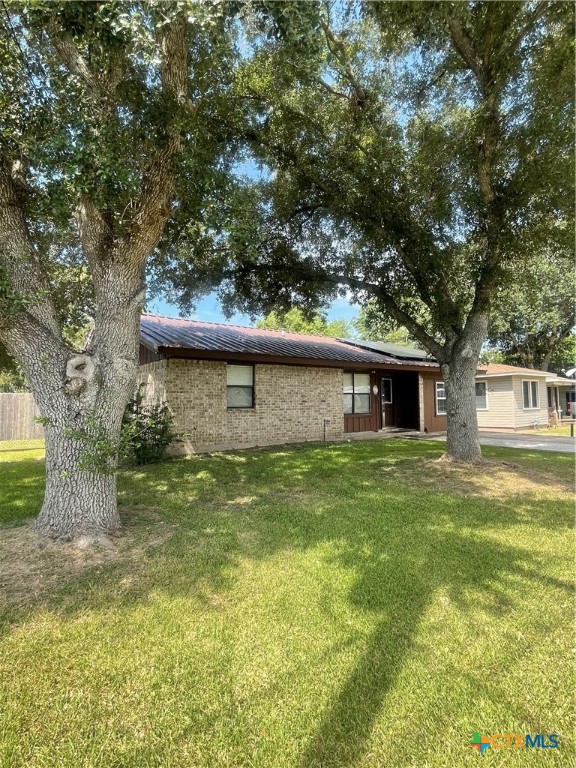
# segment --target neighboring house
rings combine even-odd
[[[477,414],[479,427],[493,429],[520,429],[528,427],[548,425],[550,410],[556,407],[549,405],[549,391],[546,380],[553,378],[549,372],[501,364],[489,363],[484,371],[478,373],[476,387]],[[573,382],[568,382],[569,387]]]
[[[576,380],[548,373],[547,378],[547,401],[549,413],[555,413],[562,418],[575,418],[576,414]]]
[[[446,398],[439,365],[424,352],[384,343],[340,339],[164,317],[147,314],[141,318],[139,379],[146,402],[166,400],[174,415],[174,429],[182,436],[174,451],[184,453],[283,443],[345,438],[346,434],[378,431],[390,428],[435,432],[446,430]],[[547,422],[546,374],[506,366],[494,376],[489,368],[479,374],[476,393],[480,426],[513,428]],[[522,404],[524,381],[528,381],[528,408]]]

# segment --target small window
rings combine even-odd
[[[388,404],[392,404],[392,380],[388,378],[383,378],[381,381],[381,390],[382,402]]]
[[[354,373],[349,373],[345,372],[343,375],[343,405],[345,414],[365,414],[370,413],[370,374]]]
[[[444,415],[447,413],[446,408],[446,396],[445,389],[443,381],[437,381],[435,389],[436,409],[436,415]]]
[[[476,407],[476,410],[488,410],[487,393],[487,386],[486,382],[477,382],[475,385]]]
[[[227,408],[254,408],[254,367],[251,365],[227,365]]]
[[[523,409],[539,409],[538,385],[538,381],[522,381],[523,393]]]

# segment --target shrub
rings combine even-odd
[[[123,443],[125,447],[124,455],[138,465],[157,462],[165,458],[167,448],[176,435],[172,430],[173,415],[165,401],[154,405],[143,405],[142,396],[139,391],[127,406],[123,422]]]

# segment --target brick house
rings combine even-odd
[[[282,443],[344,438],[347,433],[377,432],[381,429],[398,428],[434,432],[446,429],[446,416],[437,413],[437,383],[441,378],[438,364],[421,351],[386,345],[347,341],[338,339],[163,317],[147,314],[141,319],[139,380],[146,402],[166,400],[174,415],[174,428],[182,437],[175,449],[179,454]]]
[[[445,392],[439,365],[423,351],[385,343],[348,340],[148,315],[141,317],[139,380],[146,402],[167,401],[174,415],[174,427],[181,437],[173,450],[177,454],[296,442],[342,439],[348,434],[400,429],[432,433],[446,431],[446,407]],[[539,371],[491,364],[477,372],[476,398],[479,427],[510,430],[548,423],[550,384],[566,384],[573,393],[573,382]]]

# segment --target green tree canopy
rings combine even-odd
[[[479,354],[487,334],[488,318],[500,286],[521,280],[521,264],[529,253],[564,250],[573,244],[574,196],[573,66],[574,6],[566,3],[537,2],[422,3],[358,2],[315,6],[317,21],[301,31],[306,43],[299,58],[287,57],[283,37],[257,49],[245,62],[238,86],[251,94],[245,101],[247,146],[269,174],[255,181],[230,239],[230,295],[246,312],[300,304],[308,308],[346,286],[360,305],[374,300],[382,313],[392,317],[441,362],[448,400],[448,453],[461,458],[479,458],[473,381]]]
[[[526,367],[560,372],[574,366],[576,359],[576,337],[574,333],[576,322],[574,291],[574,273],[573,252],[563,254],[528,254],[522,263],[520,280],[502,286],[491,319],[489,330],[489,340],[491,345],[501,352],[505,362]]]
[[[412,337],[407,329],[399,324],[392,318],[381,311],[376,302],[370,301],[360,308],[358,317],[354,321],[354,326],[359,337],[366,340],[383,341],[414,348],[418,346],[417,341]]]
[[[343,319],[328,320],[325,314],[317,312],[307,316],[299,308],[293,308],[285,312],[272,311],[264,318],[256,322],[256,327],[273,330],[285,330],[296,333],[345,338],[353,336],[353,327],[349,322]]]

